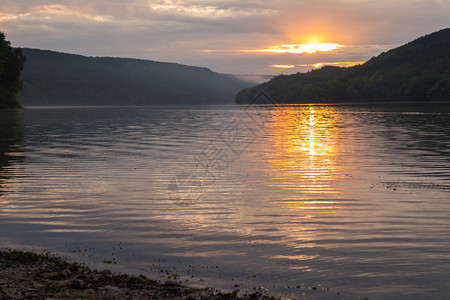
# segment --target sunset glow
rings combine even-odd
[[[309,64],[296,64],[298,65],[292,64],[278,64],[268,65],[273,68],[288,69],[306,67],[318,69],[324,66],[348,67],[351,67],[356,65],[360,65],[366,63],[363,61],[360,61],[356,62],[320,62]]]
[[[328,66],[347,67],[351,67],[356,65],[360,65],[366,63],[363,61],[360,61],[356,62],[319,62],[311,64],[300,64],[295,66],[298,67],[307,67],[320,68],[324,66]]]
[[[290,69],[295,67],[295,65],[271,65],[271,67],[275,68]]]
[[[311,54],[319,51],[322,52],[331,51],[343,46],[344,45],[329,43],[313,43],[309,44],[298,44],[276,45],[270,46],[264,49],[248,50],[241,50],[247,52],[252,52],[275,53],[279,53],[284,54],[282,53],[297,54],[307,53]]]
[[[359,62],[322,62],[316,63],[312,65],[315,68],[319,68],[325,66],[330,66],[328,65],[343,67],[349,67],[357,65],[360,65],[366,62],[361,61]]]

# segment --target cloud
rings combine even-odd
[[[57,1],[45,0],[22,0],[0,3],[0,30],[4,31],[15,46],[41,48],[97,56],[119,56],[178,62],[205,66],[221,72],[252,73],[273,73],[280,71],[269,65],[296,65],[330,62],[363,61],[392,47],[409,41],[420,36],[449,26],[450,5],[449,0],[401,0],[397,1],[339,0],[293,1],[289,0],[251,0],[247,1],[227,0],[106,0],[86,1],[64,0]],[[236,49],[264,49],[272,45],[309,44],[312,39],[320,43],[330,43],[344,45],[334,51],[313,53],[273,55],[269,53],[236,53]],[[205,52],[204,49],[223,51]],[[293,71],[297,68],[284,70]]]

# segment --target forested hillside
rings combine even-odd
[[[23,105],[167,105],[190,104],[220,104],[233,103],[234,96],[240,89],[253,85],[251,83],[239,80],[232,76],[216,73],[206,68],[188,66],[177,64],[135,59],[100,57],[90,57],[33,49],[24,48],[23,52],[27,57],[27,63],[22,75],[23,83],[23,90],[19,96]]]
[[[245,89],[236,95],[236,103],[249,103],[260,91],[264,91],[279,103],[319,103],[380,101],[381,102],[408,101],[450,101],[450,29],[447,28],[420,38],[400,47],[381,54],[371,59],[362,65],[346,68],[328,66],[305,73],[278,76],[270,81],[254,87]]]

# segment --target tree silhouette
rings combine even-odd
[[[12,48],[9,41],[7,41],[4,33],[0,32],[0,109],[21,107],[20,103],[17,100],[17,93],[21,90],[22,82],[20,79],[20,74],[24,67],[24,64],[26,59],[20,48]]]

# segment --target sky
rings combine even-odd
[[[313,0],[209,0],[103,0],[87,1],[65,0],[58,1],[44,0],[0,0],[0,28],[15,47],[28,47],[93,56],[127,57],[179,63],[207,67],[217,72],[236,74],[287,74],[306,71],[326,65],[349,66],[363,62],[374,56],[424,35],[450,26],[450,0]]]

